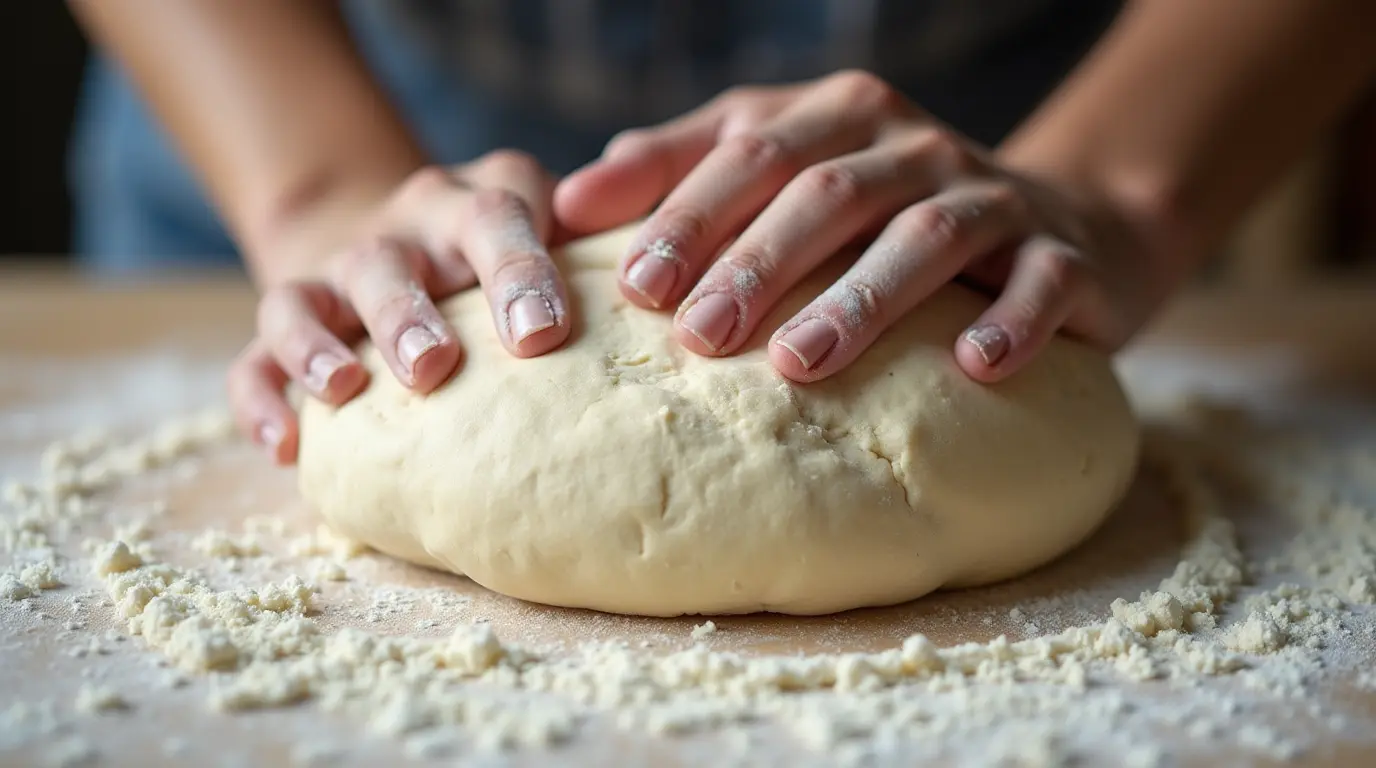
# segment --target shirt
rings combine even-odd
[[[1118,12],[1119,0],[340,0],[352,34],[370,67],[436,163],[454,164],[503,146],[527,150],[558,174],[593,160],[610,137],[624,128],[654,124],[689,110],[736,84],[802,81],[844,68],[862,68],[879,75],[941,119],[981,143],[995,144],[1016,126],[1080,59]],[[234,249],[201,190],[117,67],[97,59],[89,76],[72,155],[78,250],[97,268],[124,270],[184,260],[194,253],[218,261],[233,260]]]

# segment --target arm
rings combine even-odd
[[[1161,280],[1158,291],[1167,291],[1224,238],[1269,182],[1290,165],[1361,96],[1376,70],[1376,5],[1365,0],[1209,0],[1140,0],[1131,4],[1103,42],[1061,89],[998,152],[1010,167],[1105,198],[1134,225]]]
[[[270,286],[311,270],[311,262],[344,246],[355,232],[341,224],[372,208],[425,161],[423,155],[355,52],[335,3],[324,0],[177,0],[73,0],[71,7],[90,34],[122,64],[200,178],[240,246],[259,285]]]
[[[298,422],[282,391],[290,379],[299,382],[311,395],[336,405],[363,389],[370,375],[351,346],[366,333],[373,339],[393,376],[415,392],[430,392],[454,372],[461,354],[460,340],[433,300],[480,283],[490,299],[499,337],[514,356],[540,355],[562,344],[569,331],[566,289],[544,246],[553,227],[548,201],[553,182],[534,160],[513,152],[494,152],[456,169],[427,167],[424,155],[355,52],[335,2],[323,0],[72,0],[72,6],[91,33],[124,66],[196,172],[240,245],[263,292],[258,311],[258,334],[231,368],[228,391],[241,427],[281,462],[295,458]]]

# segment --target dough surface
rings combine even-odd
[[[670,316],[634,308],[617,291],[615,267],[631,236],[623,229],[572,244],[559,255],[575,304],[574,332],[566,347],[538,359],[514,359],[500,345],[482,292],[467,290],[442,306],[461,334],[466,357],[455,378],[427,398],[407,393],[369,345],[362,352],[374,378],[365,393],[337,410],[309,398],[303,410],[299,478],[302,494],[341,532],[399,558],[460,573],[497,592],[539,603],[654,616],[764,612],[815,614],[908,601],[941,587],[971,586],[1015,576],[1055,558],[1085,538],[1124,495],[1135,470],[1138,428],[1106,355],[1059,338],[1030,367],[999,386],[978,386],[956,368],[953,341],[988,301],[956,285],[945,288],[893,327],[844,373],[808,386],[790,384],[773,370],[764,353],[770,332],[839,274],[827,271],[793,293],[738,357],[708,360],[683,350],[670,336]]]

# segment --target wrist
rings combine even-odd
[[[999,147],[998,160],[1012,172],[1056,189],[1071,200],[1101,231],[1094,233],[1097,242],[1115,242],[1133,252],[1134,258],[1141,260],[1154,298],[1163,299],[1194,271],[1206,246],[1193,236],[1181,188],[1166,174],[1092,157],[1082,157],[1074,153],[1059,155],[1052,148],[1036,146],[1036,142],[1018,141]]]

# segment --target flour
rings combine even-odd
[[[12,601],[18,601],[34,596],[34,590],[12,574],[0,574],[0,599],[6,599]]]
[[[1097,676],[1144,680],[1158,677],[1227,674],[1243,668],[1242,660],[1188,632],[1195,627],[1213,627],[1212,618],[1241,583],[1242,563],[1230,524],[1214,514],[1208,490],[1186,471],[1171,475],[1177,492],[1194,503],[1189,518],[1194,531],[1182,561],[1159,589],[1134,602],[1114,600],[1107,622],[1013,643],[1004,638],[941,649],[919,634],[886,652],[791,657],[753,656],[695,648],[663,655],[636,653],[619,644],[588,645],[569,658],[544,658],[499,639],[488,625],[459,625],[447,639],[382,637],[350,629],[327,634],[310,618],[317,590],[297,578],[255,589],[215,590],[199,573],[137,558],[122,541],[110,544],[93,565],[131,631],[187,672],[220,671],[211,704],[223,710],[262,708],[314,698],[323,708],[366,715],[371,731],[399,736],[459,724],[489,747],[540,747],[572,739],[581,720],[598,711],[615,711],[617,725],[660,735],[742,726],[763,720],[790,724],[808,747],[826,752],[884,732],[903,745],[932,733],[931,715],[900,704],[914,685],[933,694],[956,694],[985,711],[1007,710],[1006,684],[1036,682],[1079,696]],[[466,689],[474,684],[511,693],[477,698]],[[692,632],[697,640],[717,630],[709,621]],[[558,694],[554,699],[530,697],[542,693]],[[956,727],[948,717],[940,727]]]
[[[235,537],[223,531],[208,529],[192,540],[192,547],[197,551],[210,557],[223,558],[237,558],[257,556],[263,554],[263,550],[256,537],[249,535]]]
[[[98,686],[88,685],[82,687],[77,694],[74,706],[77,711],[88,714],[101,714],[121,711],[130,709],[131,705],[119,692],[108,686]]]
[[[698,640],[703,639],[717,631],[717,625],[710,620],[694,627],[690,634],[693,640]]]
[[[338,534],[326,525],[320,524],[313,533],[292,539],[288,550],[291,555],[299,557],[314,556],[329,557],[338,560],[347,560],[358,556],[367,551],[367,547],[360,543]],[[281,520],[277,521],[277,536],[281,533]]]
[[[1101,603],[1099,620],[1045,634],[943,647],[919,633],[874,652],[783,655],[693,647],[656,653],[609,641],[541,652],[504,639],[476,616],[430,623],[441,637],[408,637],[329,627],[321,621],[339,607],[323,602],[319,585],[362,549],[323,530],[287,541],[290,557],[310,558],[309,579],[289,577],[256,584],[166,562],[150,547],[116,537],[93,551],[88,566],[110,604],[125,629],[174,665],[175,685],[214,672],[207,694],[212,709],[232,712],[304,702],[360,720],[378,737],[400,739],[411,757],[440,757],[470,750],[555,749],[577,739],[590,721],[606,721],[630,735],[722,735],[742,765],[762,728],[833,765],[931,760],[1053,766],[1096,755],[1127,765],[1154,766],[1173,763],[1185,745],[1159,740],[1163,728],[1204,743],[1220,741],[1280,761],[1305,753],[1306,737],[1249,717],[1251,695],[1304,703],[1312,717],[1338,727],[1341,721],[1312,699],[1313,685],[1325,672],[1318,653],[1351,631],[1354,605],[1369,603],[1361,586],[1376,576],[1359,543],[1376,530],[1376,514],[1356,499],[1334,499],[1316,468],[1348,472],[1346,454],[1309,448],[1298,461],[1294,449],[1248,441],[1245,456],[1212,447],[1237,433],[1218,431],[1211,412],[1192,412],[1198,431],[1154,436],[1150,454],[1185,513],[1186,539],[1179,561],[1153,590]],[[46,531],[65,531],[63,519],[90,519],[98,491],[125,477],[184,458],[175,426],[161,430],[163,450],[141,461],[126,446],[110,445],[118,463],[99,450],[54,450],[43,479],[7,494]],[[1232,485],[1284,501],[1283,512],[1302,527],[1323,518],[1340,529],[1306,528],[1269,562],[1250,563],[1221,497]],[[463,611],[467,600],[450,592],[372,588],[354,617],[379,624],[426,607]],[[4,573],[32,594],[64,565],[44,558]],[[244,534],[204,533],[242,543],[284,533],[279,520],[248,518]],[[1168,680],[1186,698],[1159,707],[1127,686]],[[339,752],[304,746],[293,754],[298,765],[332,760]],[[93,712],[108,711],[94,701],[124,700],[113,688],[94,685],[87,695]],[[1294,573],[1308,578],[1253,587],[1259,575]],[[705,621],[688,634],[699,641],[721,630]],[[85,649],[94,656],[108,649],[110,641],[92,637]],[[1006,614],[1016,627],[1028,624],[1027,606]],[[157,543],[156,525],[145,521],[142,538]],[[1214,687],[1209,680],[1222,677],[1242,685]],[[155,440],[137,442],[152,453]]]

